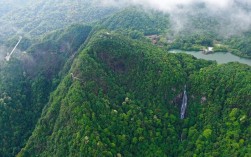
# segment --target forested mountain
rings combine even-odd
[[[104,31],[94,35],[88,44],[75,61],[69,73],[53,94],[48,105],[43,112],[38,125],[28,143],[27,147],[24,148],[20,156],[32,156],[36,154],[43,156],[60,155],[73,156],[80,154],[88,156],[112,156],[117,154],[121,154],[127,156],[154,153],[159,152],[159,155],[176,153],[172,151],[174,147],[165,148],[175,142],[178,137],[178,131],[179,127],[175,128],[173,123],[178,123],[179,119],[179,105],[170,103],[182,90],[190,71],[199,69],[211,63],[200,60],[196,60],[189,56],[179,57],[173,54],[168,54],[150,45],[130,40],[115,34],[108,34]],[[183,69],[182,64],[185,59],[192,64],[191,69]],[[169,130],[173,135],[169,137],[168,134]],[[145,151],[150,148],[149,152]]]
[[[6,10],[10,10],[1,17],[0,20],[1,27],[0,28],[0,38],[7,39],[14,35],[20,35],[24,36],[28,38],[34,38],[42,35],[56,29],[63,28],[75,23],[87,23],[102,19],[114,12],[117,8],[109,7],[105,7],[98,5],[95,1],[83,0],[44,0],[32,1],[32,3],[24,2],[20,0],[20,3],[29,3],[22,7],[15,9],[9,9],[8,5],[4,5],[0,6],[1,9]],[[18,2],[14,2],[10,1],[11,2],[1,2],[6,3],[11,5],[12,7],[14,3],[18,6]]]
[[[251,70],[249,66],[233,63],[219,66],[212,62],[199,60],[187,55],[169,54],[148,44],[134,41],[113,33],[108,35],[106,31],[102,31],[93,36],[86,47],[74,62],[69,72],[52,95],[48,104],[43,111],[41,118],[26,146],[18,156],[76,156],[81,155],[90,156],[192,156],[196,154],[200,156],[227,156],[231,155],[242,156],[249,154],[250,139],[248,131],[250,126],[249,112],[251,95]],[[186,84],[189,95],[189,107],[185,120],[180,120],[180,104],[182,92]],[[244,127],[246,131],[241,132]]]
[[[66,61],[73,56],[82,43],[86,40],[92,28],[89,26],[75,25],[63,31],[56,32],[46,37],[39,43],[33,46],[25,53],[21,54],[16,58],[12,58],[10,62],[1,63],[0,66],[0,89],[1,93],[0,97],[0,130],[1,128],[0,137],[1,138],[0,145],[0,152],[1,156],[14,156],[24,145],[34,128],[43,108],[46,104],[49,98],[50,92],[53,91],[64,74],[62,70],[64,66],[67,68]]]
[[[154,11],[147,12],[144,10],[136,8],[128,8],[104,20],[102,24],[104,27],[113,30],[119,29],[121,31],[128,30],[136,30],[141,32],[145,34],[143,35],[148,35],[165,33],[168,29],[170,25],[168,15],[160,12]]]
[[[0,157],[67,156],[175,156],[249,156],[251,152],[250,132],[251,128],[250,120],[251,108],[251,67],[237,62],[219,65],[214,61],[208,61],[196,58],[190,55],[169,53],[169,49],[198,50],[213,46],[216,51],[228,51],[243,57],[249,58],[251,53],[250,48],[250,32],[246,32],[229,36],[218,33],[222,24],[219,17],[208,15],[204,5],[198,4],[194,13],[187,13],[185,27],[180,29],[173,20],[173,15],[142,7],[118,7],[100,4],[96,1],[43,0],[33,1],[19,1],[0,2],[4,7],[0,7],[0,124]],[[19,34],[23,37],[15,52],[7,62],[4,58],[12,49],[17,42]],[[188,101],[184,120],[180,115],[185,93],[187,93]]]

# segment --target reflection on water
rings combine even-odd
[[[175,53],[183,53],[190,54],[196,57],[197,58],[208,60],[213,60],[217,61],[217,63],[221,64],[231,62],[238,62],[249,65],[251,66],[251,59],[248,59],[239,57],[227,52],[226,53],[222,52],[217,52],[212,54],[208,54],[206,55],[201,52],[197,51],[190,51],[176,50],[172,50],[168,52]]]

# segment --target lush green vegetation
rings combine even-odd
[[[250,46],[251,40],[251,32],[247,32],[245,33],[241,36],[236,36],[226,41],[226,45],[227,43],[231,49],[230,51],[235,54],[243,57],[250,58],[251,58],[251,44]]]
[[[173,49],[178,49],[185,50],[198,51],[202,50],[206,47],[210,47],[213,46],[213,39],[214,38],[203,35],[192,35],[188,36],[181,36],[176,38],[172,44],[170,44],[170,48]]]
[[[104,20],[105,21],[101,24],[105,27],[112,30],[118,29],[122,31],[129,30],[136,30],[141,32],[145,34],[145,35],[158,34],[164,33],[169,27],[170,26],[169,19],[168,15],[160,12],[152,11],[147,12],[142,9],[143,10],[136,8],[128,8]]]
[[[0,142],[0,156],[8,157],[16,155],[25,144],[28,138],[31,134],[40,115],[43,108],[47,103],[51,91],[53,91],[64,74],[61,72],[68,58],[74,54],[87,38],[92,28],[89,26],[75,25],[63,31],[59,31],[51,34],[52,35],[46,37],[39,43],[34,45],[28,50],[26,54],[22,54],[17,58],[11,58],[11,62],[4,62],[0,67],[0,123],[0,138],[2,139]]]
[[[207,15],[201,8],[198,8],[198,13],[193,15],[194,14],[189,14],[185,17],[187,21],[184,27],[176,31],[175,24],[171,23],[168,14],[164,14],[159,12],[151,11],[146,12],[146,11],[136,8],[128,8],[108,18],[104,19],[100,26],[112,30],[118,30],[119,32],[129,36],[134,39],[138,39],[143,40],[143,35],[160,35],[157,40],[157,45],[164,46],[168,49],[178,49],[192,51],[200,51],[208,47],[214,47],[214,52],[231,52],[239,56],[250,58],[250,48],[250,43],[249,39],[250,33],[246,33],[240,37],[225,37],[218,33],[221,26],[218,18]],[[179,33],[175,32],[178,31]]]
[[[182,132],[183,143],[182,141],[184,156],[192,156],[192,154],[196,154],[198,156],[247,156],[251,153],[250,146],[251,142],[249,133],[250,127],[250,118],[251,82],[251,67],[235,63],[230,63],[223,65],[216,65],[204,68],[190,76],[189,81],[190,79],[190,106],[189,106],[187,118],[184,122],[184,128]]]
[[[175,29],[171,29],[168,34],[166,39],[163,40],[164,42],[168,42],[167,46],[171,49],[178,49],[192,51],[200,51],[208,47],[214,47],[214,51],[217,52],[227,52],[228,50],[226,46],[222,45],[223,39],[224,37],[219,34],[220,24],[220,23],[217,18],[217,17],[210,16],[204,11],[203,6],[201,9],[201,6],[196,6],[198,7],[194,14],[192,13],[188,13],[185,17],[181,17],[179,18],[184,18],[186,19],[183,27],[185,27],[178,30],[176,30],[175,25],[174,23],[172,27]],[[179,31],[178,33],[174,31]]]
[[[250,125],[249,115],[251,88],[250,84],[251,76],[251,70],[249,66],[233,63],[218,66],[213,62],[199,60],[185,54],[170,54],[149,44],[131,40],[113,33],[108,34],[105,30],[94,35],[87,46],[74,62],[70,71],[50,97],[50,101],[45,108],[33,134],[18,156],[76,156],[80,155],[87,156],[207,156],[244,156],[250,153],[249,129]],[[185,120],[180,120],[179,116],[181,96],[185,83],[188,87],[189,105]]]
[[[109,17],[116,9],[105,7],[98,7],[87,1],[71,1],[65,0],[61,4],[56,1],[40,1],[32,4],[44,6],[29,11],[21,8],[13,16],[2,28],[3,30],[13,24],[23,29],[21,35],[26,34],[18,48],[26,53],[15,53],[9,62],[4,62],[1,56],[6,53],[1,46],[0,58],[0,156],[12,157],[16,155],[20,157],[40,156],[175,156],[248,156],[251,152],[250,132],[251,128],[250,120],[251,108],[251,70],[249,66],[236,63],[218,65],[214,62],[197,59],[192,56],[183,54],[170,54],[165,49],[199,50],[212,45],[215,51],[231,51],[236,54],[246,57],[250,56],[250,33],[225,39],[216,33],[219,26],[218,20],[203,13],[195,16],[191,15],[185,29],[178,34],[173,30],[174,26],[170,23],[168,15],[153,11],[146,12],[140,9],[129,8]],[[188,100],[188,106],[185,120],[180,120],[180,110],[184,85],[187,85]],[[1,35],[5,34],[10,39],[4,42],[6,47],[13,47],[17,41],[16,34],[7,29]],[[54,30],[76,22],[91,22],[100,19],[104,19],[89,26],[79,24],[75,24],[65,29]],[[0,20],[9,20],[9,14],[0,10]],[[156,36],[157,42],[155,46],[149,41]],[[13,20],[22,16],[22,22]],[[71,12],[64,14],[70,17],[61,16],[64,11]],[[39,37],[32,41],[30,37]],[[45,22],[43,18],[50,19]],[[27,6],[32,5],[27,1]]]
[[[161,35],[160,45],[165,46],[169,49],[196,50],[197,51],[203,49],[208,46],[213,46],[216,51],[229,51],[237,55],[250,58],[250,33],[242,34],[238,37],[226,37],[219,32],[227,21],[219,17],[207,14],[203,5],[199,4],[194,8],[195,13],[189,13],[183,17],[176,17],[184,20],[181,29],[177,24],[170,21],[168,14],[164,14],[160,12],[135,8],[130,8],[117,12],[119,10],[112,7],[97,5],[96,1],[92,2],[86,0],[76,1],[64,0],[59,3],[56,1],[52,0],[32,2],[19,0],[19,1],[0,2],[4,6],[0,12],[1,31],[0,36],[0,41],[10,39],[9,43],[13,43],[18,39],[17,35],[22,35],[26,40],[22,41],[23,45],[23,49],[28,48],[34,39],[38,39],[46,33],[61,28],[68,26],[75,23],[87,23],[97,21],[97,25],[112,30],[127,31],[139,31],[130,33],[134,38],[138,38],[141,32],[145,35],[151,35],[156,34]],[[18,7],[20,3],[23,3],[22,7]],[[98,22],[102,19],[102,22]]]

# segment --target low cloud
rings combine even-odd
[[[170,13],[174,11],[180,10],[181,8],[183,9],[196,4],[203,4],[208,8],[211,10],[218,11],[222,11],[231,9],[242,6],[247,9],[251,9],[251,1],[249,0],[170,0],[166,1],[160,0],[114,0],[103,0],[99,2],[104,5],[116,6],[120,6],[139,5],[149,8]]]
[[[141,6],[147,9],[151,9],[161,11],[169,14],[173,23],[175,26],[176,31],[181,31],[189,21],[190,16],[204,16],[214,18],[218,23],[218,31],[223,35],[229,36],[241,33],[250,30],[251,26],[251,0],[165,0],[167,1],[161,0],[106,0],[102,0],[101,4],[104,5],[119,7],[136,6]]]

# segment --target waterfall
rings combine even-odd
[[[11,56],[21,41],[22,39],[22,35],[21,37],[20,35],[19,40],[13,49],[10,54],[9,54],[5,57],[6,61],[9,61]]]
[[[186,88],[186,84],[185,86],[183,96],[183,98],[181,108],[180,118],[183,119],[184,119],[186,109],[187,105],[187,97]]]

